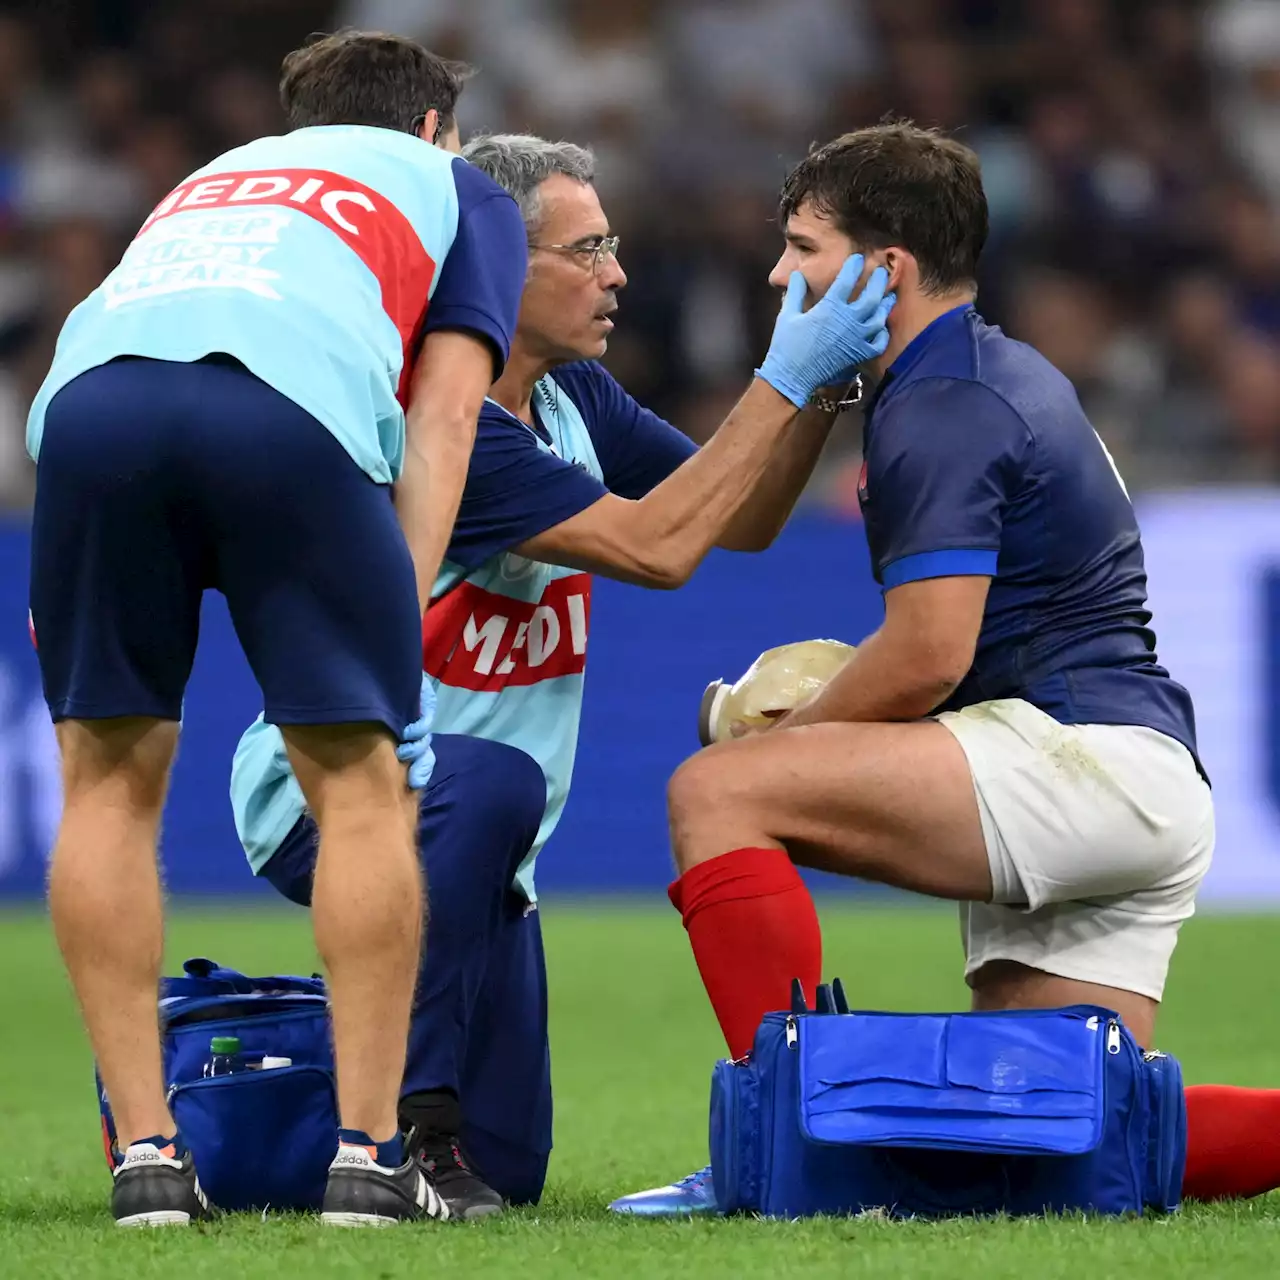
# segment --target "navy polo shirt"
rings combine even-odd
[[[1063,723],[1129,724],[1150,727],[1178,740],[1196,756],[1192,698],[1157,661],[1139,529],[1131,502],[1113,460],[1083,412],[1071,383],[1033,348],[1009,338],[966,304],[942,315],[913,340],[888,369],[867,411],[860,501],[876,579],[885,589],[933,577],[980,575],[992,578],[973,666],[941,710],[953,710],[985,700],[1018,696]]]

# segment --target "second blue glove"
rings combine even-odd
[[[422,790],[429,784],[435,764],[431,730],[436,709],[436,693],[431,680],[425,674],[422,679],[420,699],[421,718],[404,728],[402,740],[396,751],[397,758],[408,765],[408,782],[411,789]]]

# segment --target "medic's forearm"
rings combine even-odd
[[[811,408],[801,412],[787,428],[774,455],[772,463],[730,522],[718,544],[723,548],[736,551],[758,552],[768,548],[780,533],[810,478],[829,436],[836,417],[834,413]]]
[[[795,406],[763,380],[756,378],[709,442],[646,496],[635,503],[630,517],[635,538],[648,549],[649,558],[660,562],[673,579],[685,580],[722,536],[767,475],[777,466],[780,443],[798,415]]]

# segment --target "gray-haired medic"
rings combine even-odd
[[[483,408],[458,516],[423,628],[422,664],[437,694],[434,780],[422,798],[418,825],[433,920],[417,988],[400,1120],[454,1217],[477,1217],[540,1196],[551,1142],[551,1102],[543,961],[535,882],[535,859],[557,824],[569,790],[578,734],[594,572],[656,589],[679,587],[714,545],[747,551],[766,547],[785,521],[830,431],[837,402],[857,366],[887,343],[884,271],[856,290],[857,260],[826,301],[805,312],[798,291],[787,305],[760,375],[704,449],[639,404],[596,362],[605,350],[626,277],[618,244],[592,184],[593,157],[579,146],[503,134],[469,142],[463,154],[515,197],[524,216],[530,259],[511,356]],[[305,904],[311,894],[315,842],[275,727],[259,722],[246,733],[235,759],[231,792],[240,834],[253,867],[288,896]]]

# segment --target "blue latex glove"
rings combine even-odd
[[[396,750],[397,758],[408,765],[408,782],[411,789],[422,790],[429,784],[435,765],[431,729],[436,709],[436,692],[430,680],[425,674],[422,679],[420,699],[421,714],[419,719],[406,727],[402,734],[402,741]]]
[[[897,296],[885,293],[889,273],[878,266],[859,295],[849,298],[863,270],[864,255],[856,254],[849,257],[825,295],[806,312],[802,309],[808,286],[798,270],[791,275],[766,358],[756,374],[801,409],[818,388],[851,378],[851,370],[886,351],[890,337],[884,325]]]

